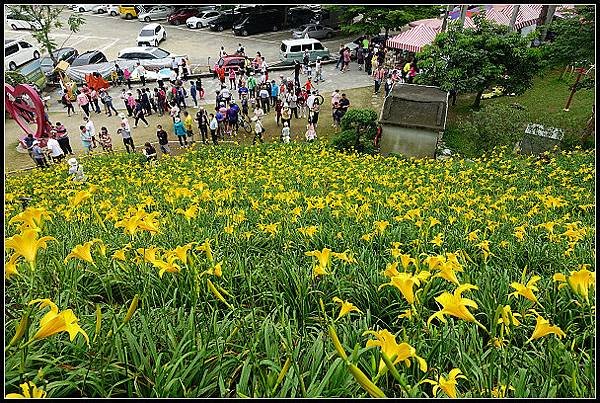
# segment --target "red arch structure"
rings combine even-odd
[[[50,134],[51,126],[46,117],[44,104],[38,93],[32,86],[25,84],[19,84],[14,87],[9,84],[5,84],[5,105],[7,110],[11,116],[20,127],[24,131],[25,135],[32,134],[34,138],[39,139],[45,134]],[[21,142],[23,138],[20,138]]]

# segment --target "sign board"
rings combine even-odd
[[[551,139],[557,140],[559,141],[563,139],[564,135],[564,130],[557,128],[549,127],[545,127],[540,124],[530,123],[525,130],[525,134],[534,135]]]
[[[546,127],[540,124],[530,123],[525,130],[525,135],[520,143],[520,148],[522,153],[539,154],[551,150],[554,146],[558,145],[564,136],[564,130],[559,128],[550,127]]]

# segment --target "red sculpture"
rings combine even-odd
[[[22,128],[26,135],[32,134],[34,138],[39,139],[43,137],[47,138],[52,128],[47,116],[43,102],[38,92],[32,86],[25,84],[18,84],[15,88],[9,84],[5,84],[5,105],[8,112],[18,125]],[[23,140],[26,136],[19,139],[23,145]]]

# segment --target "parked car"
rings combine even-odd
[[[41,92],[45,87],[47,83],[47,79],[45,74],[44,74],[40,65],[40,59],[35,59],[20,67],[18,70],[26,79],[29,84],[34,86],[37,90]]]
[[[80,66],[91,64],[103,63],[108,62],[107,57],[100,51],[96,50],[92,50],[83,53],[77,56],[71,63],[71,67]]]
[[[121,18],[124,18],[129,20],[138,17],[138,13],[142,12],[140,8],[140,6],[128,5],[119,5],[119,14]]]
[[[56,58],[58,63],[63,60],[70,64],[79,54],[75,48],[70,47],[66,47],[54,51],[53,54]],[[40,66],[46,77],[50,81],[54,81],[57,79],[57,75],[53,72],[56,65],[50,56],[45,56],[40,59]]]
[[[267,10],[265,11],[260,11],[243,17],[241,21],[233,26],[233,31],[235,35],[249,36],[248,35],[272,30],[273,31],[278,31],[283,25],[283,16],[281,10]]]
[[[200,10],[196,8],[183,8],[185,9],[180,9],[174,12],[167,17],[167,21],[171,24],[176,25],[186,24],[187,19],[196,16],[200,14]]]
[[[292,31],[292,36],[294,39],[298,39],[305,38],[307,34],[309,38],[323,39],[324,38],[331,38],[333,35],[333,29],[329,27],[324,26],[315,24],[309,24],[305,25],[301,25],[297,30]]]
[[[98,5],[92,9],[92,12],[98,14],[108,14],[112,16],[117,16],[119,13],[119,6],[117,5]]]
[[[309,50],[310,61],[315,61],[319,57],[324,60],[327,60],[331,58],[330,52],[319,40],[311,38],[304,38],[302,39],[283,40],[280,47],[280,61],[284,64],[290,64],[297,60],[302,62],[304,54],[304,51]]]
[[[6,18],[6,22],[13,30],[22,29],[37,30],[41,29],[41,25],[37,22],[32,20],[27,16],[21,15],[15,12],[8,11]]]
[[[166,39],[167,34],[164,28],[161,24],[153,23],[144,26],[141,30],[137,38],[137,45],[142,46],[145,44],[149,46],[153,46],[157,47],[161,41]]]
[[[200,12],[197,16],[191,17],[186,20],[186,25],[190,28],[200,28],[207,27],[209,23],[219,17],[222,14],[218,11],[211,10],[205,11]]]
[[[287,21],[289,27],[298,27],[302,25],[310,23],[316,15],[316,12],[310,8],[305,6],[289,7]]]
[[[168,16],[172,13],[174,9],[172,6],[158,5],[146,10],[138,15],[138,20],[146,22],[150,22],[150,21],[167,19]]]
[[[221,13],[219,17],[216,18],[209,23],[209,28],[213,31],[217,31],[221,32],[225,29],[229,29],[233,27],[234,23],[240,16],[229,11],[225,13]]]
[[[96,4],[75,4],[77,5],[73,5],[73,11],[77,11],[82,13],[92,11],[94,7],[99,6]]]
[[[186,57],[186,55],[174,55],[163,49],[156,47],[133,47],[122,49],[118,54],[117,60],[126,60],[143,62],[144,60],[151,61],[153,66],[171,67],[172,58],[174,58],[178,61],[182,58]]]
[[[241,56],[231,55],[226,56],[222,57],[217,61],[217,66],[225,68],[226,72],[232,67],[236,72],[244,68],[245,61],[245,57]]]
[[[339,29],[339,22],[340,24],[339,14],[336,12],[332,12],[328,10],[320,9],[314,10],[315,14],[311,21],[311,23],[319,24],[329,26],[335,29]]]
[[[5,40],[4,65],[4,69],[15,70],[20,66],[27,63],[32,60],[40,58],[40,52],[36,47],[25,41],[18,41],[8,39],[10,40]]]

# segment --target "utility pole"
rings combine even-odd
[[[451,6],[452,5],[447,5],[445,11],[442,25],[441,30],[441,32],[445,32],[447,28],[447,21],[448,19]]]
[[[513,8],[510,21],[509,27],[510,31],[514,31],[517,17],[520,9],[520,5],[513,5]]]
[[[549,5],[547,11],[543,24],[540,35],[540,41],[543,42],[546,38],[549,26],[551,23],[555,12],[557,7],[557,5]]]
[[[570,105],[574,95],[577,90],[577,85],[579,82],[582,76],[585,72],[585,68],[579,68],[578,71],[578,75],[575,82],[573,86],[565,107],[563,110],[564,112],[568,112],[569,110]]]
[[[465,4],[461,6],[460,26],[462,28],[464,28],[464,23],[465,21],[468,8],[468,6],[469,5]]]

